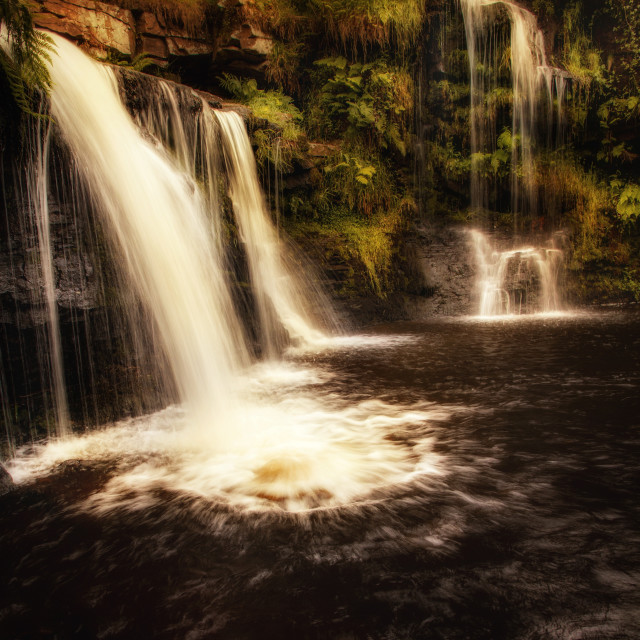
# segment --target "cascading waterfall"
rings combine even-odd
[[[268,356],[274,357],[282,348],[280,325],[287,331],[289,338],[302,343],[312,343],[322,340],[322,334],[313,325],[304,304],[305,298],[303,288],[294,275],[294,268],[285,268],[286,254],[273,225],[268,217],[263,195],[258,180],[256,164],[244,124],[238,114],[231,112],[218,112],[215,116],[219,119],[225,160],[230,184],[230,193],[241,239],[245,245],[252,283],[255,287],[263,348]]]
[[[114,71],[92,61],[69,42],[54,36],[57,52],[53,55],[51,109],[54,126],[83,179],[82,193],[101,217],[127,284],[150,315],[150,324],[131,328],[135,333],[153,333],[150,343],[162,348],[156,359],[169,363],[166,387],[176,389],[180,404],[78,436],[18,450],[8,469],[19,482],[72,458],[113,461],[118,472],[85,506],[98,512],[116,505],[149,505],[163,488],[245,507],[305,509],[316,506],[341,504],[374,489],[412,478],[414,474],[438,473],[426,431],[408,451],[388,437],[446,414],[426,402],[402,407],[361,396],[340,398],[330,384],[332,373],[304,364],[273,360],[288,338],[291,343],[321,349],[333,344],[341,348],[367,343],[385,349],[392,340],[361,337],[324,337],[311,320],[311,312],[327,303],[316,299],[311,284],[303,282],[298,263],[288,264],[258,186],[256,169],[246,131],[236,114],[215,113],[202,101],[194,117],[183,118],[181,96],[168,84],[160,83],[161,102],[137,112],[137,125],[121,103]],[[232,260],[219,237],[230,226],[218,209],[218,162],[225,158],[226,178],[258,317],[265,363],[253,363],[238,309],[238,285],[230,272]],[[331,313],[325,313],[326,323],[332,323]]]
[[[520,247],[515,249],[501,250],[493,248],[483,233],[473,229],[471,236],[478,270],[477,283],[479,302],[479,315],[483,317],[557,312],[561,309],[558,287],[558,276],[562,258],[561,250],[553,248]]]
[[[161,353],[135,357],[155,362],[159,389],[174,389],[203,433],[212,435],[211,422],[237,425],[244,421],[230,401],[239,372],[247,367],[251,359],[233,288],[233,267],[222,241],[225,234],[218,193],[222,178],[221,163],[224,155],[229,192],[252,288],[261,352],[274,359],[288,344],[320,343],[326,338],[311,316],[314,311],[323,317],[323,326],[338,327],[329,306],[312,282],[306,281],[298,260],[279,239],[260,190],[255,162],[244,123],[236,113],[217,113],[192,91],[158,80],[151,95],[146,97],[147,107],[136,112],[137,125],[120,100],[116,71],[92,61],[68,41],[53,35],[56,47],[51,66],[52,81],[51,110],[55,130],[68,150],[86,188],[90,208],[101,216],[127,289],[135,292],[145,314],[135,300],[126,305],[134,354],[159,346]],[[37,138],[27,187],[29,206],[36,214],[44,291],[49,311],[49,360],[59,436],[68,433],[68,414],[49,228],[49,174],[50,132]],[[226,440],[218,431],[217,440]]]
[[[484,68],[491,65],[495,44],[489,36],[489,25],[497,19],[500,9],[506,10],[511,25],[510,42],[510,52],[513,99],[511,140],[512,152],[512,209],[516,214],[526,207],[530,213],[536,213],[537,201],[534,174],[534,142],[542,95],[546,95],[552,117],[554,91],[557,99],[557,121],[562,122],[562,105],[565,84],[563,72],[548,65],[543,34],[538,28],[535,15],[509,0],[460,0],[465,27],[469,57],[471,92],[471,145],[472,161],[471,184],[471,205],[473,209],[482,209],[486,204],[486,193],[479,174],[479,154],[483,152],[488,142],[487,121],[479,115],[487,93],[492,87],[486,85]],[[522,173],[524,196],[520,194],[519,168]]]
[[[304,274],[305,269],[300,269],[299,257],[280,239],[269,214],[259,182],[255,160],[245,125],[241,117],[233,111],[212,110],[203,99],[197,121],[193,123],[193,116],[180,107],[175,87],[159,81],[160,99],[152,100],[150,108],[139,116],[141,125],[159,139],[175,147],[180,168],[197,181],[198,171],[205,176],[204,182],[210,211],[217,211],[217,177],[220,172],[221,154],[224,161],[233,211],[247,262],[258,315],[260,348],[265,356],[276,357],[288,343],[307,344],[321,342],[324,337],[313,316],[321,316],[323,327],[337,330],[338,324],[322,293]],[[214,241],[219,242],[223,235],[219,216],[214,216]],[[218,250],[225,251],[220,244]]]
[[[234,373],[247,359],[233,306],[222,275],[221,258],[212,234],[205,200],[192,180],[176,169],[168,156],[143,138],[119,99],[116,80],[112,71],[92,61],[63,38],[55,38],[57,50],[50,68],[54,87],[51,97],[51,113],[66,142],[82,167],[97,207],[102,213],[130,282],[147,308],[152,310],[154,323],[181,399],[198,415],[197,422],[203,426],[215,419],[224,421]]]

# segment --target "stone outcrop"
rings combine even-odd
[[[131,11],[93,0],[43,0],[37,7],[33,16],[35,24],[40,28],[52,31],[86,46],[89,49],[99,54],[104,53],[109,49],[113,49],[125,55],[134,55],[136,48],[136,36],[135,21]]]
[[[222,43],[213,61],[213,66],[217,69],[240,75],[257,77],[263,74],[267,63],[267,57],[273,46],[272,38],[254,26],[244,22],[240,27],[233,31],[228,39]]]
[[[210,77],[226,72],[259,78],[264,72],[268,55],[273,45],[272,37],[245,21],[240,13],[233,7],[228,8],[221,4],[216,10],[218,19],[206,20],[197,28],[188,28],[171,24],[160,14],[147,11],[125,9],[97,0],[39,0],[34,11],[34,22],[40,28],[54,32],[74,41],[98,57],[104,58],[112,51],[131,58],[138,55],[145,54],[160,67],[168,67],[171,62],[198,60],[205,64],[205,72],[210,71]]]
[[[15,485],[14,484],[11,476],[4,466],[0,462],[0,495],[2,495],[13,489]]]

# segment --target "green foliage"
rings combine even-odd
[[[316,193],[315,206],[318,213],[322,215],[332,215],[337,209],[358,215],[365,219],[371,218],[379,211],[389,211],[398,204],[398,188],[393,175],[387,166],[379,157],[371,156],[366,157],[344,152],[328,160],[324,168],[323,179]]]
[[[633,183],[624,184],[619,180],[614,180],[611,184],[613,192],[619,194],[618,201],[616,207],[616,211],[620,220],[625,224],[630,224],[635,222],[640,215],[640,185]]]
[[[550,0],[533,0],[533,10],[539,20],[543,21],[555,17],[555,10],[554,3]]]
[[[0,66],[15,102],[23,112],[36,116],[41,115],[34,112],[31,101],[31,92],[35,90],[47,94],[51,85],[51,81],[47,65],[50,60],[50,52],[53,46],[51,38],[45,34],[35,30],[28,5],[21,0],[0,0],[0,29],[6,29],[7,38],[5,46],[0,46]]]
[[[316,114],[316,125],[325,135],[342,134],[348,139],[361,141],[369,147],[395,150],[403,156],[407,153],[408,133],[408,119],[413,106],[411,78],[407,72],[391,67],[380,61],[367,64],[350,63],[343,57],[318,59],[315,63],[326,80],[319,92],[318,99],[319,110]]]
[[[623,83],[628,92],[636,95],[640,94],[640,7],[635,0],[608,0],[609,11],[616,22],[613,29],[617,44],[621,54],[618,58],[622,73],[620,75]]]
[[[426,10],[424,0],[310,0],[309,6],[325,20],[331,33],[345,43],[360,44],[365,48],[373,43],[379,45],[393,41],[400,47],[409,47],[415,42],[424,21]]]
[[[268,54],[265,73],[267,80],[276,84],[283,90],[294,91],[300,91],[299,73],[298,73],[302,48],[302,43],[286,43],[279,40],[275,40],[271,49]]]
[[[282,38],[293,39],[303,31],[329,37],[344,48],[354,52],[360,49],[364,51],[373,46],[383,46],[393,43],[398,49],[409,49],[414,45],[421,30],[426,16],[426,3],[422,0],[255,0],[251,3],[244,3],[242,10],[244,16],[251,21],[276,32]]]
[[[563,13],[563,26],[562,35],[563,41],[562,64],[571,76],[574,83],[578,85],[587,98],[594,87],[600,89],[605,83],[605,69],[602,63],[600,51],[594,47],[591,39],[585,31],[584,18],[582,2],[575,0],[568,4]]]
[[[108,51],[105,62],[130,69],[140,72],[144,72],[149,70],[149,68],[155,66],[156,62],[148,54],[144,53],[139,54],[131,58],[114,49]]]
[[[285,140],[295,140],[300,136],[301,132],[299,124],[302,119],[302,114],[294,104],[292,98],[279,91],[259,89],[255,79],[243,79],[227,73],[218,79],[222,87],[238,100],[249,107],[255,116],[266,120],[280,129],[280,136]]]
[[[615,135],[616,127],[637,119],[640,115],[640,97],[632,96],[628,98],[611,98],[599,106],[597,114],[603,135],[601,143],[602,147],[597,156],[598,161],[605,161],[612,165],[615,161],[626,162],[632,162],[638,156],[632,152],[627,144],[618,140]]]
[[[405,226],[408,210],[413,210],[414,204],[410,198],[399,199],[394,209],[387,211],[379,211],[369,219],[363,219],[357,214],[338,209],[318,220],[289,223],[289,230],[294,236],[313,234],[318,235],[335,248],[345,262],[359,264],[364,272],[369,290],[383,299],[391,287],[393,260],[396,246],[395,239]],[[353,282],[348,281],[342,291],[343,295],[362,294],[363,290]]]

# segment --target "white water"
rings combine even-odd
[[[233,392],[233,378],[247,359],[243,340],[223,275],[222,263],[206,204],[197,186],[163,151],[144,139],[120,101],[112,70],[93,61],[64,39],[56,37],[51,73],[54,86],[51,96],[51,112],[58,128],[82,169],[97,207],[101,212],[122,266],[133,288],[150,312],[182,401],[187,403],[195,421],[204,432],[220,437],[232,422],[227,403]]]
[[[555,88],[558,102],[558,121],[562,121],[562,100],[564,96],[564,81],[553,83],[554,78],[562,77],[562,72],[548,65],[543,35],[538,27],[535,15],[513,2],[506,0],[460,0],[465,27],[469,57],[471,84],[471,154],[483,152],[488,142],[488,124],[480,113],[486,95],[493,87],[486,86],[482,68],[492,64],[493,43],[487,34],[491,24],[496,21],[500,8],[506,10],[511,24],[510,51],[513,98],[512,123],[512,207],[514,212],[522,210],[523,204],[527,205],[530,212],[535,212],[537,207],[534,173],[534,143],[543,95],[551,108]],[[485,206],[484,190],[479,177],[477,160],[473,159],[471,180],[471,205],[474,210]],[[520,182],[518,176],[520,167],[524,186],[524,198],[519,193]]]
[[[295,274],[294,266],[269,217],[263,195],[259,184],[255,160],[245,126],[239,115],[233,112],[217,112],[216,116],[220,124],[225,162],[229,179],[229,191],[239,229],[241,239],[244,243],[252,281],[255,292],[261,331],[261,342],[267,356],[273,357],[282,351],[281,325],[295,343],[310,344],[323,340],[323,334],[314,326],[308,311],[309,304],[304,290],[311,284],[302,282]]]
[[[553,313],[561,310],[561,304],[558,288],[558,276],[562,258],[561,250],[553,248],[536,248],[527,246],[506,250],[499,250],[491,246],[485,235],[475,229],[470,232],[477,266],[476,286],[479,303],[478,312],[479,317],[489,317],[535,313]]]
[[[372,491],[438,472],[438,457],[432,453],[429,424],[449,414],[429,403],[401,405],[361,397],[340,397],[330,385],[331,375],[317,368],[272,361],[251,366],[225,279],[227,266],[217,234],[222,226],[216,207],[217,183],[202,186],[202,177],[216,178],[216,155],[211,146],[217,130],[222,136],[232,202],[258,302],[267,353],[272,356],[279,349],[276,320],[299,349],[349,348],[353,344],[367,344],[369,348],[385,348],[396,339],[375,337],[328,338],[315,329],[297,301],[306,299],[281,256],[281,248],[258,187],[255,169],[244,127],[235,116],[223,115],[216,119],[205,104],[197,122],[172,122],[158,113],[140,118],[147,123],[145,134],[121,105],[113,72],[89,59],[71,44],[55,36],[58,53],[53,56],[51,110],[57,129],[80,168],[128,282],[150,314],[182,402],[157,413],[109,425],[90,433],[21,449],[8,466],[16,481],[27,482],[68,459],[107,461],[117,469],[110,482],[84,505],[98,511],[122,506],[133,509],[145,507],[162,488],[217,502],[221,500],[242,508],[302,510],[367,499]],[[165,100],[174,116],[181,115],[171,90]],[[391,437],[407,432],[411,445],[396,443]],[[171,138],[176,148],[168,153],[161,140]]]
[[[27,482],[47,473],[66,460],[106,462],[117,470],[108,483],[88,499],[83,508],[98,513],[120,508],[131,510],[144,509],[164,499],[158,489],[197,501],[194,508],[203,509],[202,517],[215,517],[215,510],[208,516],[209,505],[227,503],[238,509],[303,511],[371,500],[373,492],[420,478],[422,482],[445,473],[441,457],[432,451],[433,424],[448,419],[453,408],[442,408],[427,402],[404,405],[369,399],[343,397],[322,389],[331,379],[331,374],[320,369],[281,362],[255,365],[236,379],[235,401],[243,406],[242,416],[248,425],[253,425],[250,438],[238,437],[235,446],[224,450],[193,436],[188,415],[182,407],[174,406],[152,415],[126,420],[80,436],[20,450],[7,466],[16,482]],[[385,348],[396,344],[393,337],[368,336],[365,340],[370,348]],[[412,446],[396,444],[387,438],[406,434]]]

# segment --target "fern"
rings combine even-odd
[[[6,29],[6,35],[0,47],[0,67],[5,77],[14,101],[23,112],[39,117],[43,116],[34,112],[31,105],[31,96],[35,90],[47,95],[50,89],[51,81],[48,66],[51,60],[50,55],[54,43],[48,35],[35,30],[28,6],[21,0],[0,0],[0,29]]]

